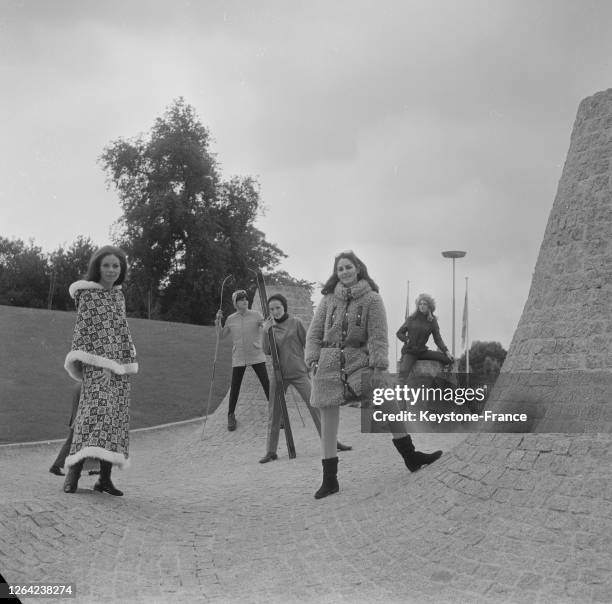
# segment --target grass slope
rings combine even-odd
[[[71,393],[74,382],[63,368],[65,355],[70,349],[76,314],[72,312],[51,311],[0,305],[0,443],[35,441],[66,437],[71,407]],[[212,371],[215,343],[214,328],[178,323],[129,319],[141,371],[132,378],[131,428],[139,428],[198,417],[204,415]],[[220,343],[215,376],[215,385],[210,406],[213,412],[228,390],[231,370],[231,344],[227,340]]]

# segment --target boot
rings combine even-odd
[[[63,489],[65,493],[75,493],[77,489],[79,480],[84,463],[85,459],[83,459],[73,464],[75,465],[70,466],[64,482]]]
[[[337,479],[337,473],[338,457],[334,457],[332,458],[322,459],[323,473],[323,479],[322,484],[318,491],[314,495],[315,499],[319,499],[338,492],[339,490],[339,485]]]
[[[228,416],[228,431],[232,431],[236,430],[237,423],[235,417],[234,413],[229,413]]]
[[[273,452],[267,452],[265,456],[259,460],[259,464],[267,463],[271,461],[279,459],[277,453]]]
[[[441,449],[432,453],[424,453],[416,451],[410,436],[407,435],[401,438],[392,440],[394,445],[404,460],[406,466],[412,473],[418,470],[424,465],[430,464],[438,459],[442,454]]]
[[[348,451],[352,450],[352,446],[343,444],[339,441],[337,441],[337,450],[340,451]]]
[[[115,496],[122,496],[123,492],[115,488],[111,480],[112,463],[107,461],[101,460],[100,463],[100,477],[95,484],[93,488],[95,491],[108,493]]]

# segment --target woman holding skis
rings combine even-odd
[[[282,376],[282,384],[285,394],[290,385],[294,386],[309,410],[319,436],[321,435],[321,424],[319,410],[314,408],[310,405],[311,385],[308,373],[308,369],[304,361],[304,350],[306,339],[306,330],[300,319],[288,314],[288,304],[286,298],[280,294],[274,294],[269,297],[267,302],[270,315],[263,324],[264,330],[263,348],[267,356],[271,354],[270,343],[267,334],[269,329],[273,330],[276,343]],[[269,401],[269,413],[266,454],[259,463],[266,463],[277,459],[277,449],[280,429],[281,411],[279,407],[275,402],[276,389],[282,386],[274,378],[271,385]],[[350,446],[344,445],[338,441],[336,445],[338,451],[352,450]]]

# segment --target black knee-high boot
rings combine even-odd
[[[319,499],[338,492],[339,490],[339,485],[337,479],[337,473],[338,457],[334,457],[332,458],[322,459],[323,473],[323,479],[322,484],[318,491],[314,495],[315,499]]]
[[[440,458],[442,454],[441,449],[432,453],[424,453],[416,450],[409,435],[407,435],[401,438],[392,440],[394,445],[404,460],[406,466],[412,473],[418,470],[424,465],[430,464]]]
[[[107,461],[101,460],[100,463],[100,477],[93,487],[96,491],[108,493],[115,496],[122,496],[123,492],[115,488],[111,480],[112,463]]]
[[[69,468],[64,483],[63,488],[64,492],[69,493],[75,493],[77,489],[79,480],[85,460],[81,459]]]

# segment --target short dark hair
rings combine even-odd
[[[282,305],[284,309],[285,314],[288,310],[288,306],[286,298],[281,294],[277,293],[272,295],[268,298],[268,307],[272,300],[278,300]]]
[[[94,252],[90,260],[86,277],[88,281],[100,282],[101,278],[100,268],[102,260],[105,256],[112,255],[116,256],[119,260],[121,269],[119,277],[115,282],[114,285],[120,285],[124,282],[127,272],[127,256],[125,252],[117,247],[109,245],[100,248]]]
[[[322,289],[322,294],[325,295],[334,292],[339,279],[337,275],[337,267],[340,260],[344,258],[349,260],[354,265],[357,270],[357,279],[360,280],[362,279],[367,281],[374,292],[379,292],[379,287],[369,275],[367,268],[364,262],[363,263],[351,249],[340,253],[335,257],[332,275],[327,280]]]

